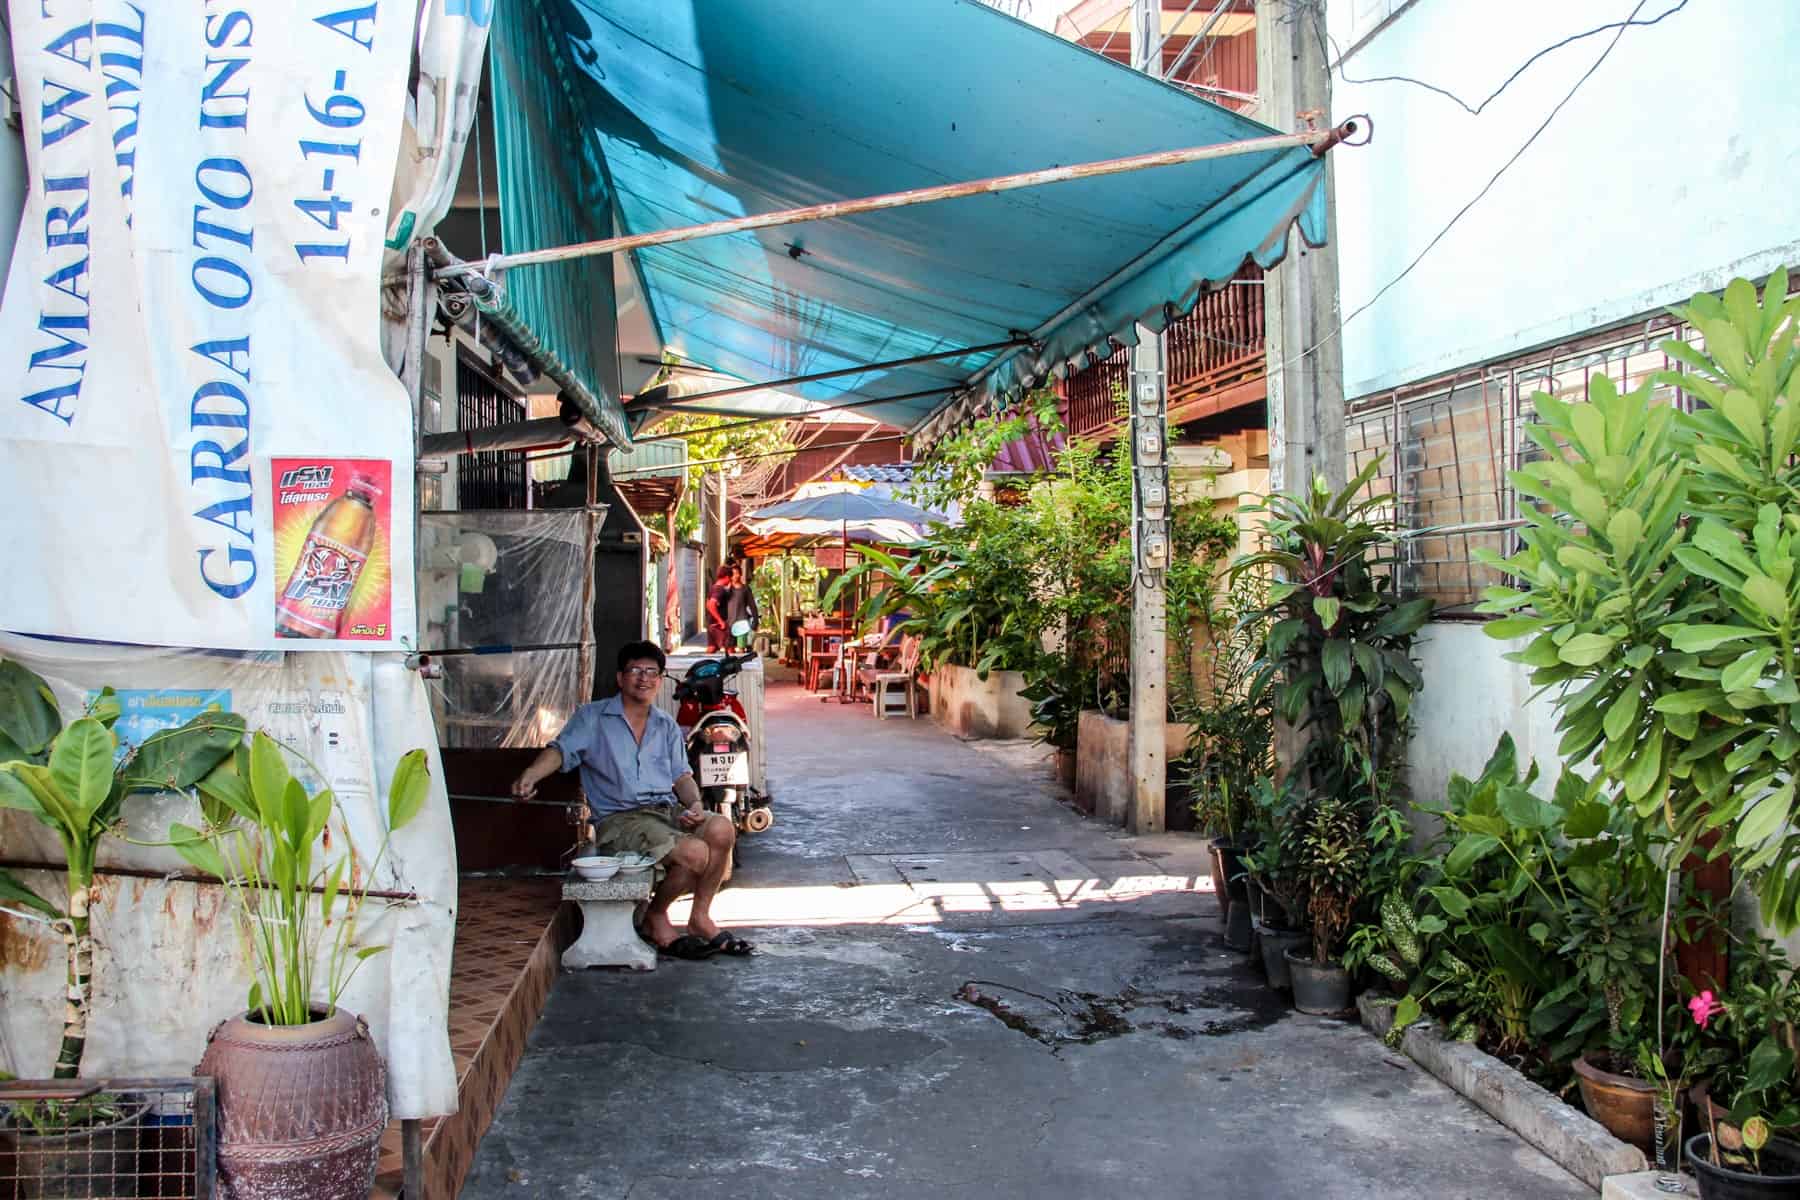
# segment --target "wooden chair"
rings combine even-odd
[[[922,639],[919,635],[908,635],[901,640],[899,658],[894,671],[875,671],[869,684],[875,717],[885,720],[890,714],[889,699],[892,687],[899,685],[904,699],[904,710],[910,720],[917,717],[917,699],[915,679],[920,654]]]
[[[868,693],[878,672],[891,667],[903,638],[897,626],[884,635],[879,632],[870,633],[850,648],[852,660],[851,681],[855,694],[859,696]]]

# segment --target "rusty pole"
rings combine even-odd
[[[1007,191],[1303,146],[1312,147],[1356,132],[1355,128],[1307,131],[1081,163],[782,210],[678,228],[495,256],[483,262],[454,264],[437,270],[438,278],[481,273],[484,268],[500,269],[615,253],[745,231],[841,217],[932,202]]]

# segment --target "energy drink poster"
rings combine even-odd
[[[412,232],[430,211],[408,174],[406,215],[391,212],[421,5],[358,0],[14,1],[9,31],[27,188],[0,309],[0,455],[0,545],[13,569],[0,577],[0,621],[9,632],[124,644],[235,650],[391,650],[416,637],[411,514],[415,507],[413,402],[382,353],[381,272],[390,216]],[[341,628],[331,637],[277,635],[273,618],[307,529],[297,533],[278,572],[273,534],[300,514],[273,511],[269,460],[308,455],[395,461],[382,502],[404,516],[356,573]],[[335,624],[310,604],[284,607],[289,630]],[[464,97],[436,90],[431,120],[456,122]],[[442,88],[443,54],[433,54],[434,74],[416,87]],[[373,581],[377,561],[406,565]]]
[[[388,641],[392,636],[391,503],[390,499],[391,463],[386,460],[327,458],[273,458],[270,473],[273,489],[275,580],[274,634],[277,638],[319,641]]]

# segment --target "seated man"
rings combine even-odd
[[[582,787],[597,824],[598,853],[642,852],[666,867],[666,877],[654,893],[639,933],[665,955],[698,960],[720,953],[739,956],[751,954],[752,944],[716,927],[709,909],[732,856],[736,830],[726,817],[702,811],[699,788],[689,768],[680,728],[670,715],[652,706],[667,662],[662,650],[650,641],[623,645],[617,657],[619,695],[579,707],[556,739],[538,755],[512,785],[513,796],[527,799],[550,773],[579,768]],[[677,933],[667,914],[676,897],[691,891],[694,898],[685,933]]]

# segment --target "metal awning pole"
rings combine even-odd
[[[990,343],[932,352],[758,383],[749,383],[693,394],[646,400],[641,395],[633,401],[634,407],[686,410],[690,402],[707,400],[761,390],[777,389],[921,363],[936,361],[1031,344],[1028,336],[1021,335]]]
[[[1354,121],[1332,129],[1275,135],[1222,144],[1184,148],[1089,162],[813,205],[671,229],[496,256],[482,263],[450,264],[435,271],[440,278],[480,273],[487,268],[502,269],[626,251],[758,229],[774,227],[1064,182],[1300,147],[1326,148],[1358,132]]]
[[[684,465],[688,467],[727,465],[793,455],[799,453],[799,447],[750,455],[736,455],[716,459],[691,461]],[[907,440],[911,435],[903,432],[878,437],[866,435],[851,443],[831,443],[818,449],[825,451],[849,447]],[[645,467],[622,470],[613,474],[615,479],[634,478],[679,469],[672,463],[670,466]],[[872,434],[883,426],[876,424],[868,426],[868,434]]]
[[[804,421],[820,414],[864,408],[945,394],[959,390],[961,385],[948,385],[941,387],[839,404],[832,404],[792,413],[751,413],[743,420],[697,429],[634,438],[634,444],[674,439],[713,433],[777,421]],[[743,416],[746,411],[723,408],[701,407],[676,410],[685,414],[700,415]]]

